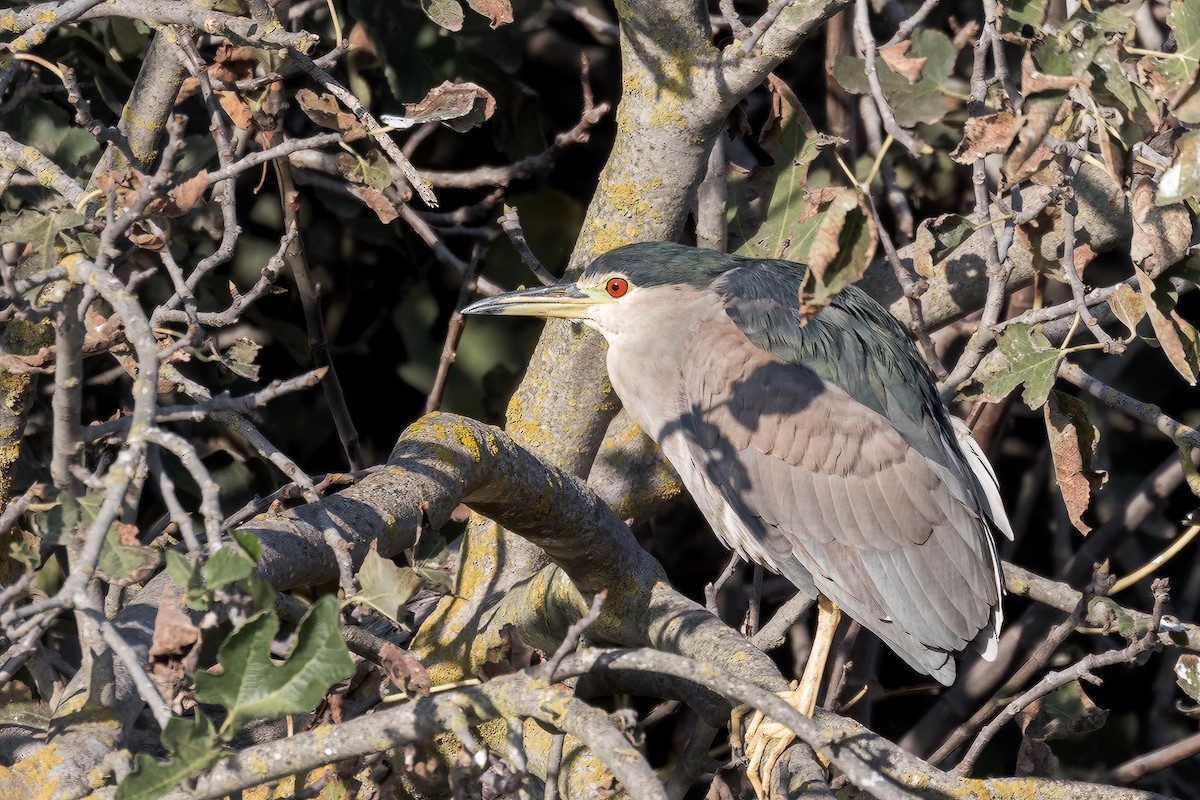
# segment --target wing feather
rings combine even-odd
[[[722,358],[683,359],[684,417],[677,426],[682,442],[712,490],[723,494],[726,503],[749,512],[715,523],[722,539],[777,573],[810,577],[815,586],[866,627],[875,632],[912,665],[946,682],[953,679],[954,665],[948,656],[975,640],[994,623],[994,609],[999,599],[990,535],[980,509],[968,504],[976,496],[967,469],[961,475],[915,450],[883,416],[801,365],[787,362],[755,346],[726,320],[732,330],[719,337]]]

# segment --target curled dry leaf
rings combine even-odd
[[[476,12],[489,19],[490,25],[493,29],[505,24],[511,23],[514,19],[511,3],[507,0],[468,0],[468,5]]]
[[[1006,111],[978,117],[968,118],[965,124],[963,138],[950,157],[959,164],[971,164],[976,159],[982,156],[995,153],[1005,153],[1013,143],[1024,119]]]
[[[359,187],[356,192],[359,197],[377,216],[382,223],[387,224],[399,217],[399,212],[395,204],[391,202],[383,192],[371,187]]]
[[[510,623],[501,627],[501,641],[499,645],[489,648],[486,661],[480,668],[480,677],[487,679],[515,672],[526,668],[544,660],[544,653],[524,643],[516,627]]]
[[[1145,301],[1145,308],[1153,326],[1157,342],[1170,362],[1190,385],[1196,385],[1198,374],[1200,374],[1200,342],[1195,328],[1185,320],[1172,308],[1165,310],[1160,307],[1153,297],[1155,286],[1152,278],[1140,269],[1135,268],[1142,294]]]
[[[1085,536],[1092,528],[1083,521],[1082,516],[1089,506],[1092,493],[1107,481],[1107,471],[1092,468],[1100,432],[1090,422],[1085,404],[1073,397],[1059,392],[1050,392],[1044,410],[1049,444],[1057,483],[1071,522]]]
[[[1128,284],[1119,284],[1109,296],[1107,301],[1114,314],[1129,330],[1131,335],[1136,334],[1138,325],[1146,316],[1146,308],[1144,298]]]
[[[382,118],[385,123],[401,129],[406,129],[425,122],[441,122],[461,133],[479,125],[492,116],[495,110],[495,99],[486,89],[472,82],[455,83],[447,81],[429,91],[423,99],[414,104],[407,104],[404,116],[388,115]]]
[[[923,220],[918,227],[915,238],[914,257],[914,270],[923,278],[933,278],[936,265],[942,262],[973,234],[978,227],[968,218],[957,214],[947,214],[936,218]]]
[[[296,94],[296,99],[304,113],[314,122],[320,126],[345,133],[348,141],[366,136],[366,130],[353,113],[343,109],[333,94],[325,93],[318,94],[310,89],[300,89]]]
[[[869,214],[857,192],[844,188],[828,187],[809,195],[810,211],[819,216],[807,253],[808,273],[801,290],[801,310],[809,318],[826,305],[842,289],[862,276],[874,255],[879,240]]]
[[[203,196],[210,183],[207,170],[201,170],[198,174],[171,189],[165,199],[155,202],[151,207],[151,213],[161,213],[168,217],[180,217],[190,211]]]

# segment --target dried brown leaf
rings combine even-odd
[[[1168,267],[1183,259],[1187,252],[1192,234],[1192,222],[1186,204],[1182,202],[1166,205],[1158,205],[1156,201],[1157,192],[1153,179],[1140,175],[1135,181],[1131,202],[1133,228],[1130,246],[1130,255],[1133,263],[1151,277],[1155,277]]]
[[[1155,287],[1152,279],[1140,269],[1135,268],[1142,294],[1145,301],[1145,307],[1154,329],[1158,344],[1171,363],[1190,385],[1196,385],[1198,374],[1200,370],[1200,346],[1196,329],[1186,321],[1172,308],[1168,312],[1160,309],[1153,296]]]
[[[486,661],[480,668],[480,677],[487,679],[515,672],[529,667],[544,660],[544,655],[536,649],[525,644],[515,626],[510,623],[501,627],[501,641],[499,645],[489,648]]]
[[[154,659],[182,654],[199,640],[200,629],[194,625],[189,617],[181,608],[179,595],[170,587],[166,587],[161,594],[155,621],[149,656]]]
[[[424,98],[415,104],[406,104],[404,119],[411,124],[434,121],[440,121],[459,132],[465,132],[493,116],[495,109],[495,99],[486,89],[472,82],[455,83],[447,81],[430,90]]]
[[[348,141],[366,136],[366,130],[351,112],[344,110],[338,101],[332,94],[326,93],[318,94],[309,89],[303,88],[296,92],[296,99],[304,113],[314,122],[323,127],[344,132]]]
[[[1083,522],[1082,516],[1089,506],[1092,493],[1107,481],[1107,472],[1092,467],[1098,441],[1099,433],[1087,417],[1086,406],[1079,400],[1063,393],[1052,391],[1048,396],[1044,413],[1052,459],[1058,486],[1072,524],[1085,536],[1092,528]]]
[[[370,187],[358,187],[357,193],[360,198],[371,210],[375,212],[382,223],[387,224],[399,217],[399,211],[383,192]]]
[[[391,643],[387,643],[380,650],[381,663],[389,680],[408,696],[429,696],[432,681],[422,663],[412,654]]]
[[[1114,314],[1129,330],[1131,334],[1135,334],[1139,323],[1145,318],[1147,313],[1144,298],[1128,284],[1119,284],[1109,296],[1107,301]]]
[[[468,4],[473,10],[489,19],[491,28],[495,29],[502,25],[511,23],[514,19],[511,3],[507,0],[468,0]]]
[[[920,77],[922,68],[927,61],[927,57],[912,58],[907,55],[912,44],[912,39],[907,39],[892,46],[880,48],[878,53],[892,71],[904,77],[911,83],[915,84]]]
[[[157,212],[169,217],[179,217],[189,212],[203,196],[209,185],[208,172],[202,169],[198,174],[171,189],[161,207]]]
[[[963,138],[951,155],[952,159],[961,164],[971,164],[979,157],[994,153],[1005,153],[1013,143],[1024,120],[1009,112],[999,112],[984,116],[968,118],[965,124]]]

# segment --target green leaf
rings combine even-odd
[[[299,623],[295,635],[295,645],[286,660],[279,664],[272,663],[270,648],[279,627],[279,619],[273,614],[267,613],[254,618],[232,633],[221,646],[218,657],[222,673],[200,672],[196,674],[196,696],[199,701],[221,704],[229,711],[220,735],[226,740],[245,723],[256,718],[275,717],[311,709],[319,702],[330,686],[352,674],[354,667],[339,631],[337,600],[326,595],[312,606]]]
[[[40,272],[53,267],[58,261],[56,246],[60,233],[83,225],[84,217],[73,210],[66,210],[50,213],[28,209],[0,220],[0,241],[29,244],[33,245],[31,254],[25,261],[29,272]]]
[[[400,622],[407,602],[423,584],[422,578],[411,568],[397,566],[394,562],[379,556],[373,542],[371,547],[365,557],[358,573],[361,590],[351,600],[370,606],[393,621]]]
[[[934,123],[943,119],[947,111],[943,91],[953,68],[957,53],[950,39],[938,30],[920,29],[914,35],[907,57],[911,59],[925,59],[919,80],[913,82],[892,70],[881,56],[876,58],[876,71],[885,97],[890,101],[898,123],[903,127],[910,128],[919,123]],[[839,55],[834,62],[834,78],[849,92],[855,94],[868,94],[870,90],[863,59]]]
[[[227,544],[210,555],[204,563],[202,569],[202,574],[205,586],[210,590],[218,590],[238,581],[244,580],[253,574],[256,562],[251,559],[237,545]]]
[[[258,381],[260,368],[256,361],[261,345],[246,337],[240,337],[221,354],[221,360],[225,367],[238,376],[253,381]]]
[[[197,709],[192,719],[173,717],[162,734],[162,743],[172,755],[168,763],[160,763],[144,752],[136,757],[135,770],[122,781],[115,794],[115,800],[154,800],[177,788],[181,782],[216,763],[223,756],[211,721]]]
[[[978,229],[975,223],[968,218],[957,214],[946,214],[933,219],[928,217],[919,224],[915,239],[914,258],[914,267],[918,274],[926,278],[933,278],[935,266],[947,258]]]
[[[1001,35],[1006,39],[1022,41],[1038,36],[1045,17],[1048,4],[1042,0],[1007,0],[999,5],[999,26]]]
[[[1123,142],[1139,141],[1157,129],[1162,120],[1157,106],[1141,85],[1130,80],[1122,70],[1117,45],[1109,45],[1098,50],[1089,71],[1092,83],[1092,94],[1102,106],[1123,107],[1126,120],[1120,127]]]
[[[810,182],[809,170],[812,163],[824,148],[836,142],[834,138],[818,133],[803,110],[782,99],[779,105],[779,122],[764,134],[760,144],[775,162],[770,167],[754,169],[743,186],[731,186],[730,250],[747,257],[799,260],[807,250],[806,232],[798,227],[808,206],[806,196]],[[765,207],[765,213],[755,213],[751,200],[756,198],[758,207]],[[809,238],[815,228],[815,219],[806,230]]]
[[[204,610],[208,608],[208,593],[206,589],[199,564],[195,563],[182,553],[175,550],[167,550],[166,555],[166,566],[168,574],[173,582],[182,590],[186,606],[193,610]]]
[[[984,382],[983,391],[996,401],[1003,398],[1022,385],[1024,400],[1029,407],[1036,410],[1045,403],[1053,385],[1062,355],[1058,349],[1054,348],[1042,332],[1021,322],[1004,328],[997,337],[998,348],[1008,361],[999,370]]]
[[[1092,529],[1082,521],[1082,513],[1087,510],[1093,492],[1099,489],[1107,480],[1107,472],[1092,468],[1100,433],[1088,419],[1086,405],[1078,399],[1053,390],[1048,396],[1044,409],[1044,413],[1053,464],[1059,490],[1066,506],[1069,518],[1078,531],[1086,535]]]

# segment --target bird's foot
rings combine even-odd
[[[791,729],[767,717],[760,711],[750,706],[741,706],[734,709],[731,715],[730,733],[734,748],[740,748],[746,759],[746,773],[757,798],[763,800],[768,797],[772,772],[784,751],[797,738]],[[791,690],[778,694],[783,700],[806,716],[811,717],[815,711],[816,692],[809,687],[793,682]]]

